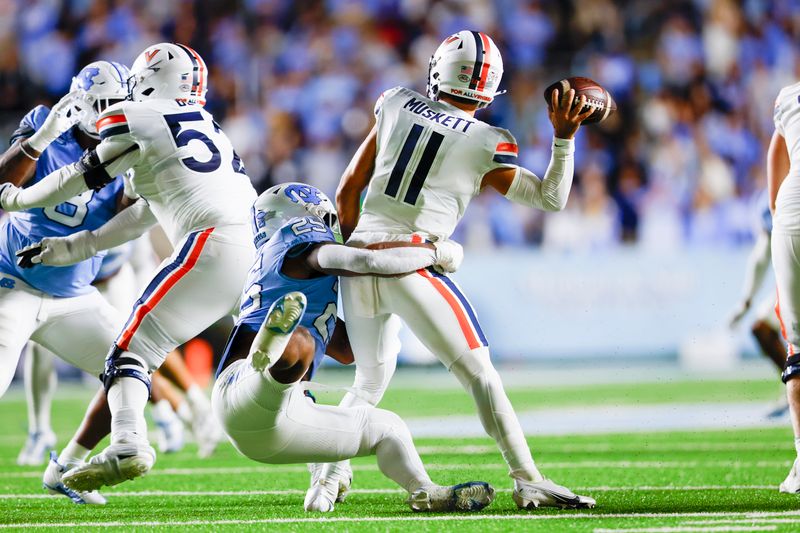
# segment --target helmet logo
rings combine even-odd
[[[303,202],[318,205],[322,202],[322,198],[320,198],[318,189],[307,185],[298,184],[294,184],[286,187],[285,192],[286,196],[295,203]]]
[[[446,39],[443,44],[449,44],[459,39],[459,36],[457,35],[452,35]]]
[[[145,53],[144,53],[147,64],[149,64],[157,53],[161,50],[160,49],[156,49],[152,51],[145,51]]]
[[[89,91],[94,84],[93,78],[101,73],[98,67],[87,67],[82,70],[75,78],[78,87],[85,91]]]

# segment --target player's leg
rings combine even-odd
[[[3,274],[3,283],[0,287],[0,398],[5,394],[14,376],[20,356],[26,344],[36,327],[37,321],[42,302],[42,293],[30,288],[22,281]]]
[[[765,356],[782,372],[786,361],[786,349],[780,331],[780,326],[775,309],[775,299],[774,295],[760,303],[757,309],[755,320],[751,327],[751,331]],[[778,400],[770,409],[766,418],[777,418],[786,414],[789,408],[788,401],[784,390],[782,390]]]
[[[183,423],[175,411],[175,407],[179,405],[183,400],[182,396],[178,393],[166,378],[158,371],[151,376],[151,415],[156,427],[157,442],[159,450],[163,453],[173,453],[182,449],[184,445],[184,434]]]
[[[45,348],[35,343],[29,343],[25,361],[24,383],[25,385],[28,421],[28,438],[17,459],[17,465],[41,465],[48,459],[49,453],[56,445],[56,437],[51,426],[50,418],[52,399],[57,383],[57,378],[54,365],[55,355]]]
[[[222,372],[215,385],[212,401],[215,411],[238,450],[252,459],[269,463],[291,463],[311,461],[334,461],[355,456],[376,454],[381,471],[411,493],[409,501],[416,510],[479,510],[492,501],[493,491],[487,484],[479,482],[453,487],[439,487],[430,480],[415,449],[408,429],[396,414],[370,407],[350,408],[318,406],[306,398],[297,383],[303,377],[313,361],[316,342],[304,328],[297,328],[306,301],[301,293],[291,293],[274,304],[253,342],[247,359],[235,362]],[[331,511],[339,486],[324,483],[318,486],[318,494],[309,491],[305,505],[308,510]]]
[[[456,283],[448,277],[437,273],[431,269],[396,279],[385,278],[380,280],[381,291],[397,313],[423,343],[454,375],[474,399],[483,428],[496,442],[508,466],[515,483],[514,499],[521,508],[544,506],[591,507],[595,502],[591,498],[580,496],[543,478],[535,464],[520,424],[512,405],[506,394],[500,377],[490,359],[488,344],[471,304]]]
[[[789,474],[780,487],[780,492],[800,493],[800,237],[774,232],[771,240],[773,266],[775,273],[777,289],[776,313],[780,321],[782,334],[787,343],[788,355],[782,377],[787,389],[787,395],[794,434],[797,457]]]
[[[217,230],[211,228],[189,234],[175,249],[142,293],[106,360],[103,376],[112,417],[110,446],[92,458],[88,464],[70,471],[64,477],[65,484],[77,490],[91,490],[103,485],[112,485],[146,474],[155,462],[155,452],[147,440],[144,407],[149,396],[150,376],[162,363],[167,353],[200,333],[221,318],[230,314],[236,306],[248,270],[252,263],[253,249],[241,235],[243,228],[228,227]]]

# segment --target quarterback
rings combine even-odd
[[[377,242],[391,240],[434,243],[450,237],[473,196],[490,187],[516,203],[549,211],[558,211],[565,206],[573,178],[574,136],[582,121],[592,113],[583,97],[576,102],[574,92],[551,94],[550,119],[555,130],[550,164],[542,180],[517,164],[518,144],[509,132],[475,119],[475,112],[493,102],[503,73],[502,57],[491,37],[477,31],[462,31],[447,38],[430,59],[427,97],[401,86],[384,92],[375,105],[376,124],[346,169],[336,194],[342,232],[349,244],[362,247]],[[595,506],[594,499],[579,495],[544,478],[536,467],[515,413],[490,358],[488,343],[470,303],[453,279],[434,270],[424,269],[403,278],[358,277],[342,279],[342,301],[356,363],[355,391],[341,400],[344,407],[379,402],[393,373],[399,349],[399,316],[473,397],[485,431],[495,439],[514,480],[513,499],[520,508],[530,509],[541,506],[578,508]],[[324,483],[336,468],[325,466],[320,477]],[[368,188],[359,218],[359,200],[363,188]]]
[[[136,238],[159,222],[175,250],[161,265],[134,305],[130,316],[112,345],[102,374],[111,416],[111,445],[86,464],[64,473],[63,482],[76,490],[91,490],[146,474],[155,462],[155,452],[147,440],[144,410],[149,394],[150,374],[161,365],[167,353],[192,338],[223,317],[234,313],[254,253],[247,216],[256,194],[231,143],[210,114],[204,110],[208,73],[205,63],[195,51],[181,44],[161,43],[149,47],[134,61],[129,82],[130,99],[104,110],[96,124],[102,140],[78,165],[65,166],[26,190],[7,186],[0,191],[0,204],[5,210],[16,210],[53,205],[93,187],[102,190],[112,175],[133,169],[129,187],[139,197],[134,204],[95,231],[83,231],[62,239],[47,239],[23,252],[23,260],[54,266],[72,263]]]
[[[394,276],[433,266],[452,271],[462,258],[460,246],[445,240],[435,245],[396,243],[382,250],[369,250],[337,245],[338,221],[332,202],[316,188],[295,182],[268,188],[256,201],[252,215],[257,255],[242,295],[242,310],[221,362],[212,398],[212,406],[234,446],[244,455],[256,461],[272,464],[341,460],[356,456],[376,455],[380,470],[408,492],[408,503],[414,511],[477,511],[493,501],[494,491],[486,482],[471,482],[449,487],[436,485],[430,479],[413,444],[409,430],[396,414],[369,406],[350,408],[317,405],[305,396],[300,381],[326,352],[335,357],[340,347],[329,346],[336,326],[338,276],[366,274]],[[328,512],[345,494],[347,482],[333,484],[317,483],[305,502],[305,510]]]

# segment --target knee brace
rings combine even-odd
[[[800,376],[800,354],[794,355],[788,357],[786,361],[784,369],[781,375],[781,379],[784,384],[790,380],[796,377]]]
[[[150,377],[142,361],[137,357],[130,355],[132,354],[124,355],[126,352],[122,350],[115,344],[106,358],[104,372],[99,376],[103,384],[106,393],[118,377],[130,377],[142,381],[147,387],[149,395],[151,386]]]

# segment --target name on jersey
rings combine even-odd
[[[438,112],[429,107],[425,102],[417,100],[412,97],[404,104],[403,108],[421,117],[456,131],[463,133],[467,133],[468,129],[475,121],[458,117],[442,112]]]

